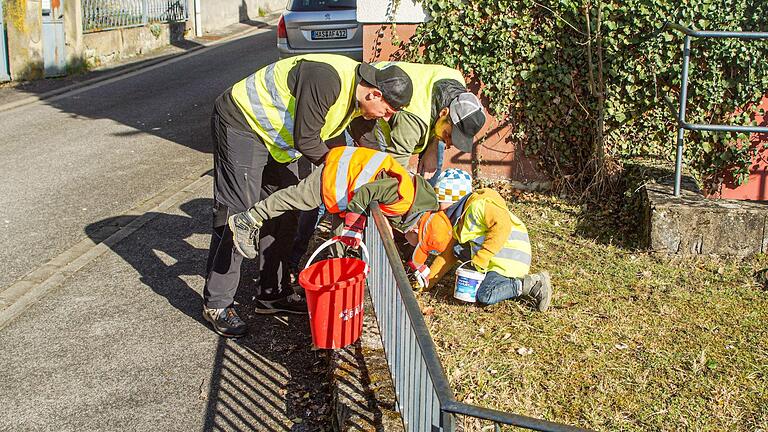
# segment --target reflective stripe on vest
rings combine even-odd
[[[398,216],[406,213],[410,208],[413,202],[415,191],[415,186],[408,172],[388,154],[371,149],[359,147],[338,147],[330,150],[326,157],[326,162],[323,169],[322,188],[323,201],[330,213],[337,214],[346,211],[349,202],[360,187],[375,180],[380,173],[384,171],[388,176],[398,179],[398,191],[399,199],[393,203],[380,203],[380,207],[383,213],[388,216]]]
[[[295,108],[295,99],[288,88],[287,82],[290,71],[301,60],[321,62],[329,65],[338,73],[341,83],[341,91],[334,103],[326,114],[324,124],[320,131],[320,139],[325,140],[340,134],[358,113],[354,106],[355,85],[358,62],[343,56],[323,54],[309,54],[285,59],[269,65],[234,85],[232,89],[232,98],[243,113],[249,125],[264,142],[273,158],[278,162],[285,163],[299,158],[301,154],[296,150],[293,139]]]
[[[494,205],[505,210],[509,214],[512,224],[512,229],[505,242],[503,248],[490,259],[487,271],[494,271],[506,277],[522,277],[527,274],[530,269],[531,257],[531,250],[528,232],[521,220],[514,215],[504,206],[489,198],[472,199],[467,204],[461,220],[461,226],[455,229],[455,233],[461,233],[460,237],[455,234],[459,243],[470,242],[473,257],[480,250],[486,238],[487,230],[484,219],[485,207],[489,205]]]
[[[413,154],[421,153],[434,136],[433,123],[437,120],[432,118],[432,91],[435,83],[440,80],[449,79],[457,81],[466,88],[466,83],[464,77],[458,70],[440,65],[432,65],[404,62],[376,62],[372,65],[380,70],[391,65],[399,66],[411,79],[413,84],[413,95],[409,104],[405,106],[402,110],[415,115],[427,125],[427,134],[421,137],[420,142],[414,143]],[[387,143],[391,143],[391,132],[388,122],[379,119],[379,127],[385,138]]]
[[[288,155],[292,159],[297,159],[301,154],[293,148],[293,143],[292,136],[288,137],[282,137],[281,131],[293,131],[293,119],[277,93],[274,83],[273,65],[270,65],[266,75],[271,81],[267,85],[276,109],[283,112],[283,120],[284,128],[278,131],[274,127],[272,123],[268,118],[260,99],[259,94],[255,87],[255,74],[248,77],[245,83],[248,95],[248,99],[255,118],[258,124],[262,126],[263,132],[267,135],[267,139],[262,138],[265,143],[271,142]]]

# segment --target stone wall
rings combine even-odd
[[[6,15],[9,67],[11,78],[15,80],[37,79],[43,77],[42,24],[41,0],[12,0],[5,3],[4,11]],[[23,16],[11,16],[10,2],[20,2],[21,9],[15,10],[24,10]]]
[[[193,35],[190,18],[188,22],[153,24],[141,27],[124,28],[84,34],[82,38],[82,57],[89,66],[102,66],[126,58],[136,56],[167,45]]]
[[[261,15],[279,10],[285,7],[286,0],[266,0],[200,0],[201,4],[201,14],[202,28],[204,33],[208,33],[217,31],[229,25],[240,22],[255,21],[260,21]]]
[[[643,227],[646,245],[655,252],[672,255],[719,255],[744,257],[768,252],[768,205],[754,202],[717,199],[707,199],[692,187],[684,185],[680,198],[673,197],[673,188],[671,184],[651,183],[644,186],[643,193],[644,222]],[[693,183],[689,178],[687,184]]]

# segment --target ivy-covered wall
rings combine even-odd
[[[517,187],[527,189],[545,189],[551,187],[550,178],[540,169],[536,155],[526,155],[520,144],[511,137],[514,131],[508,124],[490,115],[485,126],[480,133],[481,141],[473,154],[467,154],[454,149],[447,150],[445,161],[446,166],[461,168],[472,172],[479,177],[494,179],[502,179],[510,181]],[[369,62],[404,58],[407,54],[408,41],[417,30],[417,24],[383,24],[379,21],[365,24],[363,30],[364,60]],[[478,93],[487,109],[488,101],[479,90],[477,81],[469,78],[474,83],[469,89]],[[414,156],[410,162],[410,168],[415,169],[419,158]],[[385,21],[383,14],[378,20]]]
[[[482,83],[493,113],[512,128],[511,142],[540,157],[542,167],[554,178],[565,179],[596,175],[595,159],[649,155],[673,158],[676,120],[664,102],[665,95],[677,105],[682,61],[682,36],[670,31],[658,32],[665,20],[707,30],[768,31],[768,3],[764,0],[620,0],[609,1],[575,0],[544,1],[538,0],[424,0],[422,4],[432,20],[420,25],[406,47],[407,59],[456,66]],[[760,101],[768,93],[768,42],[745,42],[734,40],[709,40],[693,42],[687,120],[695,123],[750,124]],[[709,188],[715,190],[729,173],[739,180],[746,179],[751,161],[763,143],[751,144],[747,136],[688,132],[685,162],[702,176]]]

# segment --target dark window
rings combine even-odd
[[[356,0],[292,0],[290,5],[289,10],[294,11],[322,11],[342,9],[356,9]]]

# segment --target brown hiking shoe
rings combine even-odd
[[[211,309],[203,306],[203,318],[211,324],[215,332],[223,336],[233,338],[244,336],[247,332],[247,326],[243,320],[238,315],[232,306],[226,308],[216,309]]]
[[[543,272],[527,275],[523,278],[523,283],[522,294],[530,296],[537,300],[537,309],[542,312],[546,311],[550,305],[551,301],[552,291],[550,276],[547,271],[543,271]]]

